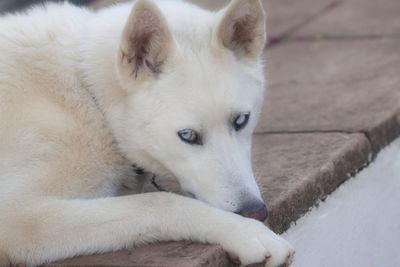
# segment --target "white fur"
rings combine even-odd
[[[225,9],[217,13],[212,13],[180,1],[162,1],[154,3],[141,0],[132,9],[147,8],[143,22],[160,29],[149,47],[151,59],[162,61],[161,72],[156,74],[144,65],[135,73],[131,71],[131,61],[120,58],[122,49],[128,48],[131,43],[124,30],[136,17],[130,16],[132,3],[104,9],[97,13],[65,4],[52,4],[32,9],[26,14],[9,15],[0,18],[0,193],[0,265],[8,261],[33,265],[78,255],[116,250],[159,240],[191,240],[221,244],[229,252],[238,256],[243,264],[263,261],[269,255],[267,266],[274,266],[291,261],[293,251],[289,244],[259,222],[231,213],[250,199],[262,199],[250,166],[251,137],[261,108],[264,83],[259,55],[264,36],[255,33],[260,40],[244,48],[240,44],[231,49],[223,46],[223,40],[231,36],[231,32],[223,32],[229,23],[220,22],[228,15],[240,7],[243,12],[261,7],[257,0],[236,0]],[[126,182],[139,193],[144,179],[134,174],[130,166],[134,163],[161,177],[169,176],[177,179],[185,192],[204,202],[168,193],[150,193],[116,197],[120,186]],[[184,128],[195,129],[203,135],[204,145],[189,145],[181,141],[175,133]],[[230,127],[231,116],[244,111],[251,112],[250,121],[245,128],[237,132]],[[263,32],[263,23],[256,23]],[[167,24],[157,24],[158,18]]]

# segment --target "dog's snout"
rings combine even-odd
[[[242,209],[241,208],[237,213],[245,217],[252,218],[264,222],[268,215],[268,213],[267,209],[264,203],[260,201],[254,201],[244,205]]]

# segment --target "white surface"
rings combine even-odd
[[[341,186],[316,208],[297,221],[283,236],[292,243],[296,250],[295,260],[292,267],[393,267],[400,267],[400,138],[380,152],[374,162]]]

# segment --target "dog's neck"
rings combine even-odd
[[[98,14],[88,23],[86,36],[83,36],[80,51],[81,55],[80,74],[84,85],[92,97],[99,110],[103,115],[122,153],[132,162],[137,163],[151,172],[155,172],[147,166],[151,166],[158,170],[163,168],[160,164],[155,162],[145,154],[131,150],[131,155],[134,154],[135,158],[127,156],[124,132],[124,121],[116,118],[123,118],[125,114],[125,105],[128,92],[121,86],[116,62],[120,41],[121,33],[123,29],[130,12],[132,3],[123,5],[116,6],[108,10],[108,12]],[[134,115],[140,116],[139,113]]]
[[[118,16],[114,16],[112,12],[98,14],[88,23],[86,36],[83,36],[81,46],[81,56],[82,62],[80,66],[81,75],[84,85],[92,96],[94,101],[109,123],[112,130],[116,129],[119,125],[113,125],[116,121],[109,118],[117,116],[119,112],[122,112],[120,103],[126,96],[126,92],[121,86],[118,80],[115,61],[119,45],[120,36],[124,25],[130,11],[130,7],[126,7],[122,9],[127,13],[122,16],[118,12]]]

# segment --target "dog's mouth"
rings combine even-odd
[[[255,219],[261,221],[265,221],[268,215],[267,209],[263,201],[252,201],[244,205],[242,209],[238,211],[231,211],[244,217]],[[191,192],[180,187],[180,192],[176,192],[176,190],[172,190],[172,191],[168,189],[158,181],[156,174],[152,173],[151,179],[151,183],[154,187],[156,189],[161,192],[174,192],[179,194],[183,194],[185,196],[190,198],[197,199],[197,197]],[[136,174],[143,174],[145,173],[144,169],[140,168],[141,167],[134,166]]]
[[[155,177],[156,179],[156,175],[154,173],[151,179],[151,182],[154,187],[159,191],[165,192],[169,192],[166,188],[157,182],[156,183]]]
[[[183,190],[183,194],[187,197],[194,198],[196,198],[194,194],[189,191],[185,190]]]
[[[157,181],[156,182],[157,175],[153,173],[149,172],[148,172],[143,168],[135,164],[132,164],[133,171],[138,175],[142,175],[146,173],[147,173],[150,175],[151,175],[150,181],[153,186],[159,191],[164,192],[171,192],[168,189]]]
[[[164,192],[170,192],[166,187],[162,185],[158,182],[156,180],[156,175],[153,174],[151,181],[152,185],[159,191]],[[190,191],[181,189],[184,196],[192,198],[196,198],[194,194],[191,192]]]

